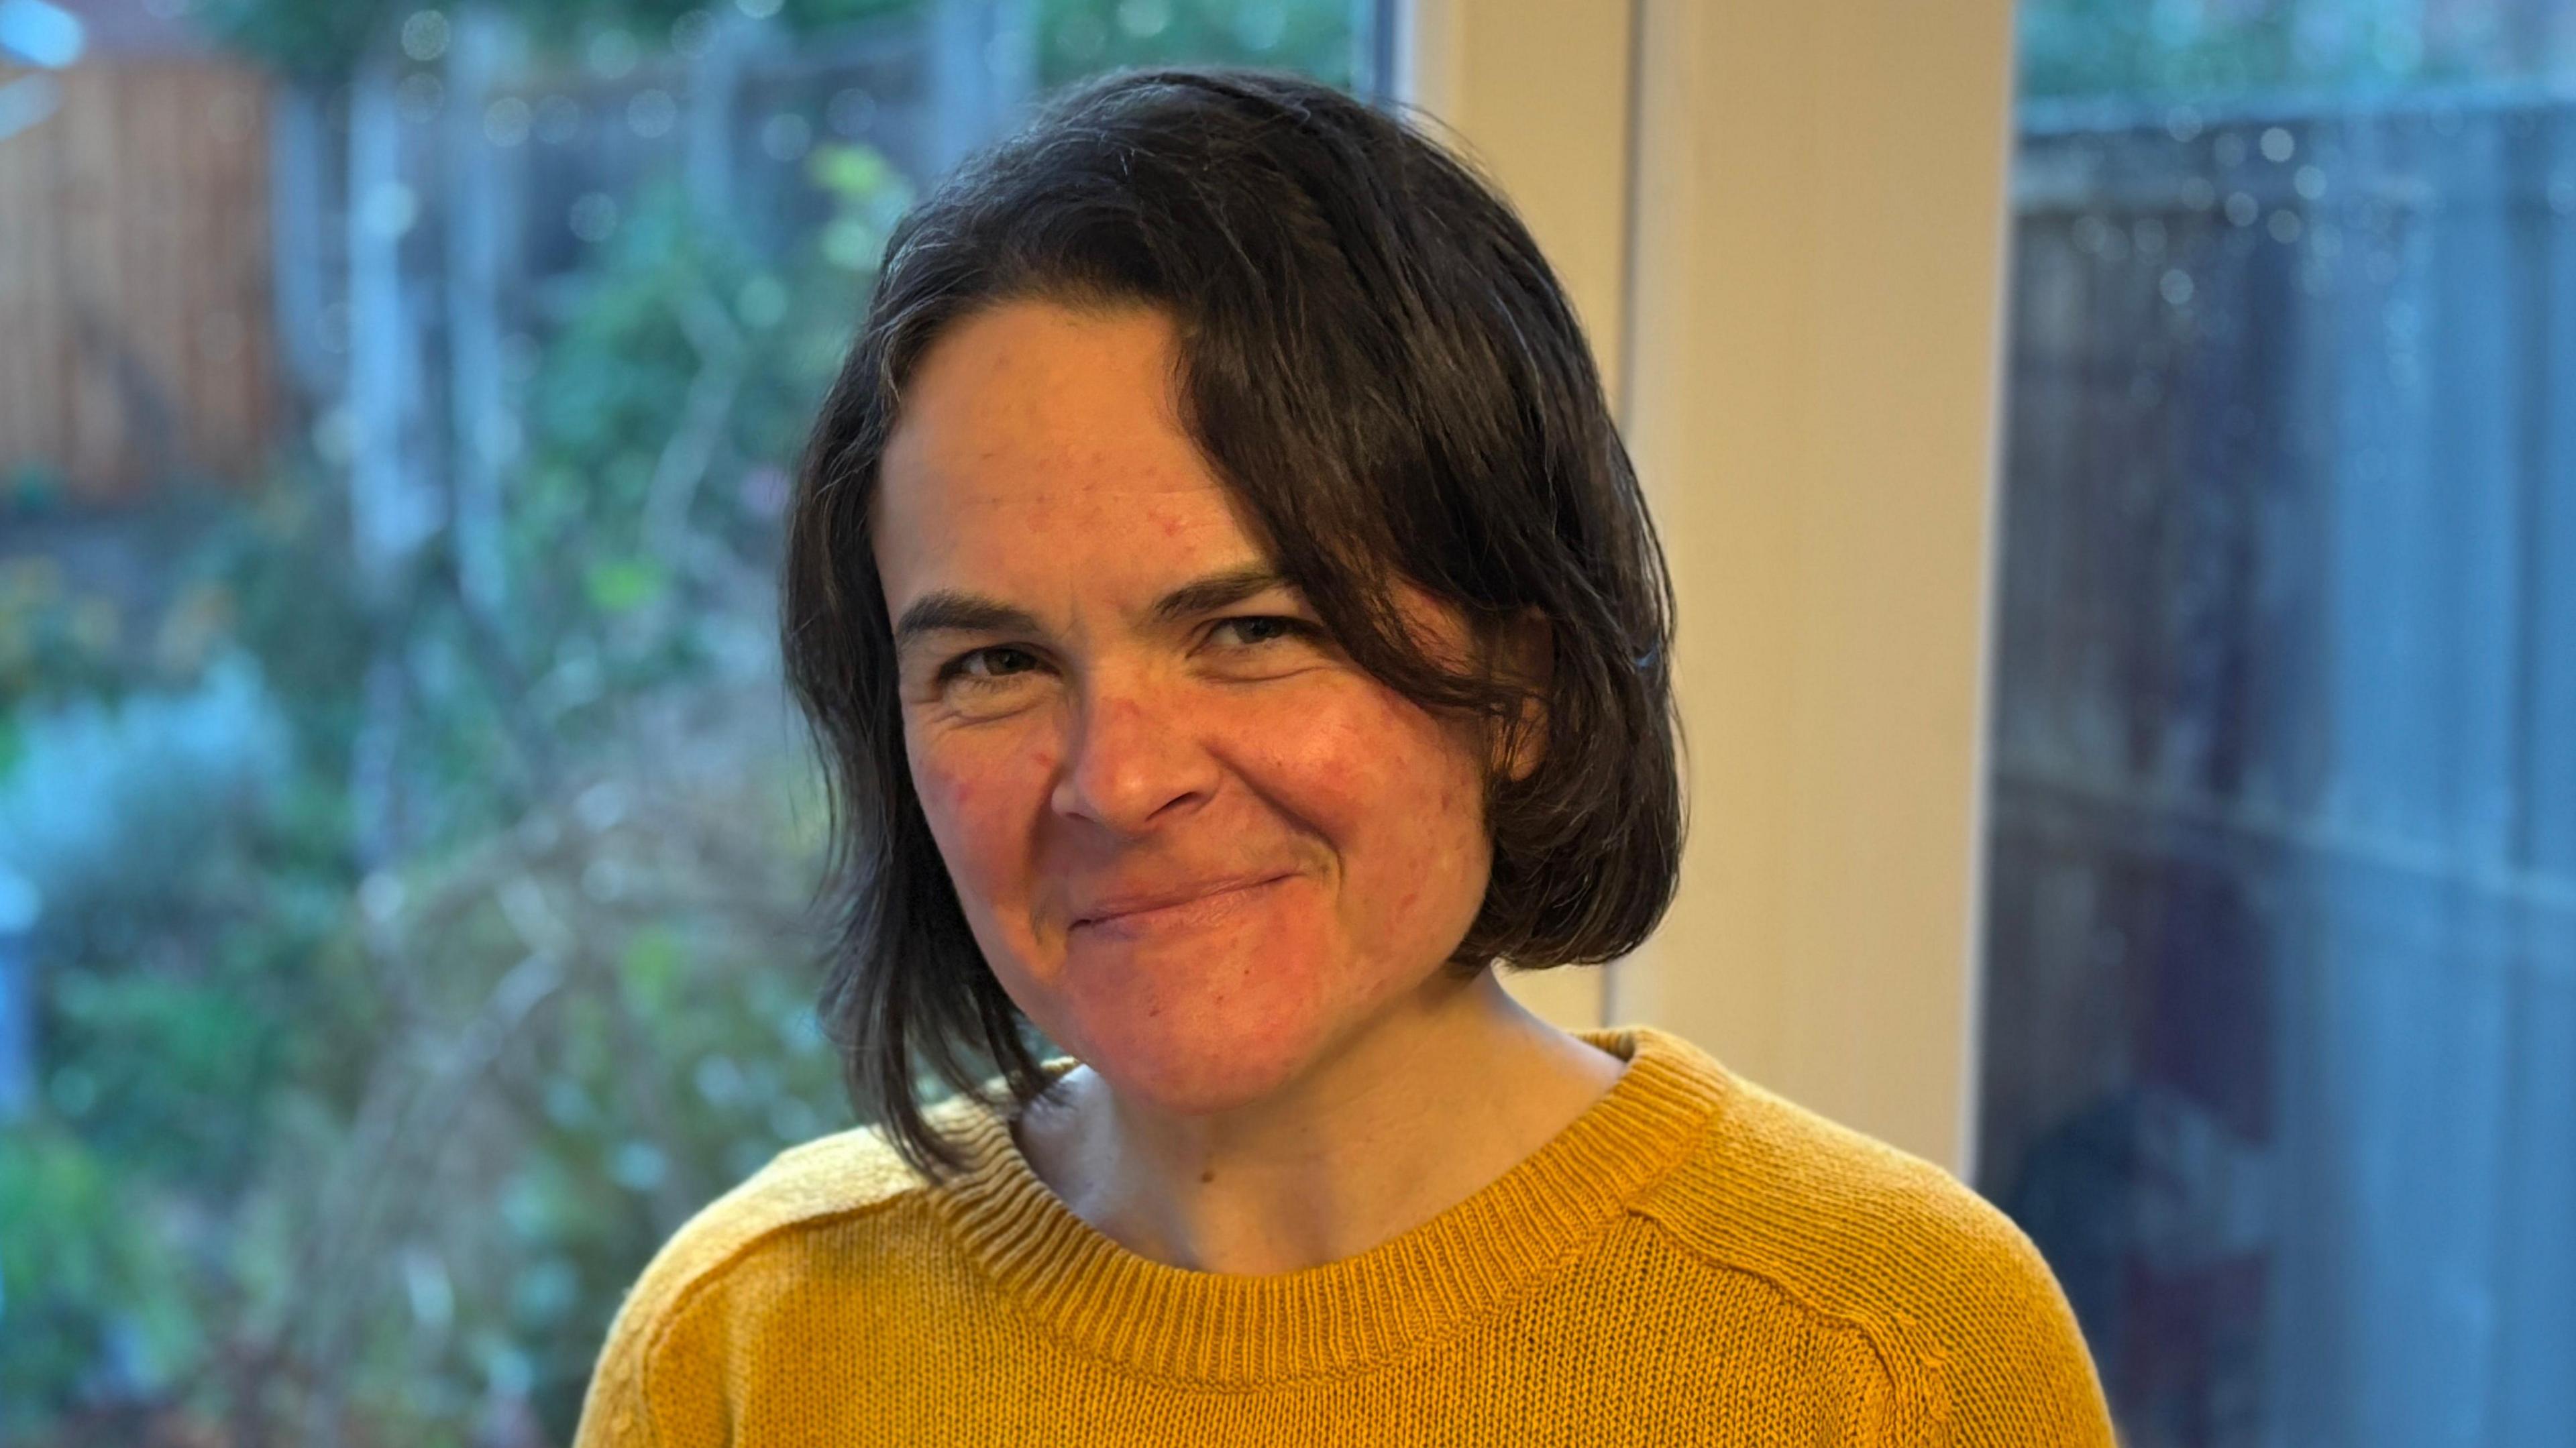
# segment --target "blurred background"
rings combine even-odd
[[[865,299],[887,226],[932,178],[1072,78],[1133,62],[1218,59],[1293,68],[1378,99],[1398,93],[1405,0],[131,0],[0,0],[0,1445],[564,1444],[618,1295],[680,1221],[784,1145],[852,1124],[812,1013],[820,795],[776,669],[773,560],[795,446]],[[1985,817],[1977,1184],[2041,1243],[2073,1299],[2135,1445],[2576,1443],[2576,7],[2540,0],[2030,0],[2018,8]]]
[[[2172,4],[2023,5],[1989,754],[1980,1187],[2038,1239],[2076,1304],[2127,1431],[2136,1444],[2576,1445],[2576,3]]]

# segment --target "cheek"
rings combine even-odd
[[[1340,890],[1346,911],[1412,933],[1402,922],[1416,922],[1428,934],[1466,927],[1482,897],[1490,856],[1482,819],[1481,784],[1474,747],[1409,703],[1373,683],[1346,686],[1333,700],[1314,699],[1284,717],[1299,722],[1263,731],[1271,742],[1265,759],[1275,798],[1330,841],[1345,871]]]
[[[969,911],[995,900],[1016,898],[1025,892],[1029,832],[1034,814],[1043,807],[1049,774],[1048,753],[1043,745],[1025,738],[1006,743],[987,738],[927,731],[907,734],[910,774],[933,837]]]

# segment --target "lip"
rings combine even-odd
[[[1072,921],[1072,928],[1139,928],[1181,918],[1198,907],[1223,906],[1235,897],[1290,877],[1286,872],[1229,878],[1176,889],[1115,895],[1093,903]]]

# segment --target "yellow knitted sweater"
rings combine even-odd
[[[2112,1437],[2095,1373],[2060,1289],[2024,1235],[1947,1173],[1761,1091],[1677,1035],[1638,1026],[1580,1033],[1631,1063],[1609,1091],[1546,1145],[1466,1200],[1358,1257],[1275,1277],[1179,1270],[1128,1251],[1073,1214],[1030,1169],[1001,1117],[958,1097],[929,1109],[974,1161],[966,1176],[939,1188],[907,1169],[871,1127],[793,1147],[686,1223],[651,1260],[613,1321],[592,1380],[574,1448],[867,1448],[872,1445],[1561,1445],[1841,1444],[2108,1445]]]

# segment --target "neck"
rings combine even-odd
[[[1290,1272],[1358,1255],[1465,1200],[1541,1147],[1609,1090],[1625,1063],[1529,1014],[1488,970],[1465,984],[1436,978],[1417,998],[1369,1023],[1277,1094],[1232,1111],[1181,1118],[1122,1102],[1087,1066],[1067,1073],[1060,1094],[1015,1123],[1014,1135],[1036,1174],[1074,1213],[1113,1241],[1151,1260],[1190,1270],[1248,1275]]]

